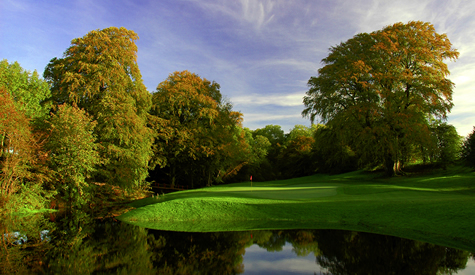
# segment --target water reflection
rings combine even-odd
[[[84,213],[55,216],[54,223],[50,217],[40,216],[18,217],[14,219],[3,219],[0,223],[1,234],[0,273],[4,274],[21,273],[44,274],[302,274],[450,274],[458,272],[475,272],[473,268],[473,254],[466,251],[443,247],[422,242],[366,233],[332,230],[285,230],[234,232],[196,233],[171,232],[151,230],[119,222],[112,218],[104,219],[95,219]],[[23,244],[17,241],[21,237],[27,239]],[[464,270],[468,264],[472,270]]]

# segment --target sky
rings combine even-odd
[[[461,54],[456,62],[447,61],[451,74],[449,78],[456,84],[453,96],[454,107],[448,117],[448,123],[454,125],[460,135],[465,136],[472,132],[475,122],[475,1],[469,0],[452,1],[440,0],[432,1],[416,0],[393,1],[345,0],[153,0],[148,1],[116,0],[111,1],[75,0],[64,1],[42,0],[0,0],[0,59],[6,59],[10,62],[18,61],[23,68],[31,71],[36,70],[42,75],[45,67],[52,58],[62,56],[72,39],[85,36],[89,31],[107,28],[112,26],[123,27],[136,32],[140,38],[136,42],[138,63],[144,83],[150,92],[154,92],[158,84],[175,71],[187,70],[221,85],[221,92],[233,105],[235,110],[243,113],[243,126],[253,130],[270,124],[280,125],[286,133],[296,125],[310,126],[310,119],[300,116],[304,107],[302,100],[308,90],[307,82],[322,66],[321,60],[329,54],[329,48],[347,40],[359,33],[376,31],[398,22],[423,21],[432,23],[438,33],[446,33],[453,45]]]

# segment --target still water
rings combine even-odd
[[[0,221],[0,227],[2,238],[0,254],[0,273],[7,274],[19,273],[24,274],[475,274],[474,253],[401,238],[366,233],[336,230],[271,230],[236,232],[190,233],[151,230],[119,222],[113,218],[94,219],[82,213],[75,215],[65,215],[61,217],[32,216]]]

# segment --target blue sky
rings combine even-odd
[[[174,71],[188,70],[221,85],[221,93],[234,104],[234,109],[244,114],[244,126],[252,129],[261,128],[269,124],[280,125],[286,133],[297,124],[310,125],[310,120],[300,117],[303,109],[302,98],[308,89],[306,83],[311,76],[316,76],[322,59],[328,55],[330,47],[349,39],[358,33],[375,31],[394,23],[415,20],[431,22],[439,33],[446,33],[454,46],[461,52],[458,62],[450,62],[451,79],[456,85],[453,97],[454,106],[448,120],[464,136],[471,132],[475,123],[475,18],[475,2],[471,0],[463,1],[380,1],[346,0],[342,1],[268,0],[221,0],[93,1],[1,0],[0,5],[0,59],[6,59],[10,62],[17,61],[27,70],[36,70],[41,74],[51,58],[60,57],[69,46],[72,39],[86,35],[89,31],[114,26],[133,30],[141,37],[136,43],[138,47],[138,62],[145,84],[150,92],[155,91],[156,86]]]

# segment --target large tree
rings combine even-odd
[[[301,115],[308,117],[313,121],[319,117],[352,144],[363,160],[377,160],[384,164],[386,171],[390,175],[399,170],[403,161],[407,159],[410,145],[430,142],[429,118],[434,117],[444,119],[452,106],[452,96],[454,84],[447,78],[449,71],[444,59],[455,60],[459,54],[445,34],[436,33],[433,24],[417,21],[405,24],[397,23],[375,32],[358,34],[351,39],[331,48],[329,56],[322,60],[324,67],[318,70],[318,76],[310,78],[308,84],[310,88],[304,99],[305,108]]]
[[[64,103],[75,104],[86,111],[97,123],[93,133],[97,136],[100,155],[105,162],[98,170],[97,180],[101,180],[128,188],[141,186],[148,174],[148,165],[151,155],[152,133],[146,126],[146,118],[151,105],[151,96],[142,82],[140,71],[137,62],[137,48],[134,41],[138,39],[137,33],[123,28],[110,27],[106,29],[92,31],[83,37],[72,40],[71,45],[64,53],[63,58],[53,58],[45,69],[44,77],[51,84],[52,100],[57,106]]]
[[[203,184],[209,184],[224,175],[228,174],[242,162],[239,158],[240,152],[239,147],[245,136],[239,131],[241,117],[241,113],[232,111],[232,105],[222,100],[222,96],[219,90],[219,84],[207,80],[187,71],[173,73],[164,81],[159,84],[156,91],[153,95],[153,105],[150,113],[149,124],[156,134],[153,161],[162,168],[169,168],[169,176],[172,186],[177,182],[177,176],[185,176],[192,186],[195,179]]]

